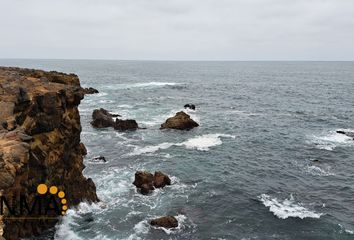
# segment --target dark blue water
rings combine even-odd
[[[82,204],[78,209],[69,211],[56,228],[55,239],[271,239],[354,239],[354,141],[348,137],[335,133],[338,129],[354,130],[354,62],[152,62],[122,61],[0,60],[0,65],[18,66],[78,73],[82,86],[91,86],[100,90],[99,95],[87,95],[80,106],[81,119],[83,128],[82,139],[88,149],[85,174],[95,181],[101,203],[96,205]],[[92,110],[101,106],[127,118],[136,119],[139,124],[148,129],[124,133],[111,129],[95,130],[90,125]],[[171,176],[173,184],[148,196],[139,195],[132,184],[136,170],[162,171]],[[200,123],[200,127],[188,132],[159,130],[159,125],[176,112],[182,110],[185,103],[194,103],[197,108],[195,112],[187,110],[191,117]],[[154,229],[147,224],[149,219],[164,215],[175,215],[180,221],[180,227],[174,230]],[[104,155],[109,162],[101,163],[90,161],[96,155]]]

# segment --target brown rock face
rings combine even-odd
[[[154,173],[154,175],[149,172],[145,171],[139,171],[135,173],[135,179],[133,183],[140,191],[141,193],[145,195],[149,193],[156,188],[162,188],[166,186],[167,185],[171,185],[171,181],[169,177],[165,174],[159,171]]]
[[[171,181],[169,177],[165,174],[159,171],[157,172],[155,172],[154,177],[154,187],[157,188],[162,188],[166,186],[167,185],[171,185]]]
[[[167,228],[174,228],[178,227],[178,222],[176,218],[172,216],[164,216],[166,217],[162,217],[155,219],[151,220],[150,223],[153,226],[155,226]]]
[[[39,70],[0,67],[0,194],[8,199],[23,194],[30,203],[37,195],[36,188],[40,183],[44,183],[48,186],[56,186],[65,193],[68,207],[74,206],[84,200],[91,202],[98,201],[95,185],[91,179],[86,179],[82,174],[83,166],[83,156],[86,152],[85,146],[80,142],[81,125],[79,113],[77,107],[84,96],[78,77],[73,74],[67,74],[56,72],[47,72]],[[23,238],[38,234],[56,224],[56,219],[47,220],[29,219],[25,220],[21,219],[11,220],[5,219],[9,212],[5,210],[4,219],[0,221],[0,231],[7,240]]]
[[[134,120],[129,119],[125,120],[121,120],[117,118],[115,122],[114,129],[122,131],[129,130],[134,130],[138,129],[138,125],[136,121]]]
[[[145,171],[139,171],[135,173],[135,179],[133,183],[139,190],[140,188],[140,192],[145,195],[149,193],[151,191],[149,190],[154,190],[153,182],[154,178],[153,174],[150,173]]]
[[[96,89],[91,87],[87,88],[84,88],[84,90],[83,88],[84,94],[95,94],[100,92]]]
[[[92,126],[98,128],[114,127],[114,122],[112,118],[112,115],[106,110],[102,108],[98,109],[95,109],[92,114],[93,121],[91,123]]]
[[[116,130],[122,131],[131,130],[135,130],[139,128],[137,122],[134,120],[123,120],[116,118],[114,122],[113,117],[120,117],[120,115],[116,114],[112,114],[108,111],[102,108],[98,109],[94,109],[92,116],[93,120],[91,123],[92,126],[96,128],[101,128],[112,127]]]
[[[166,128],[182,130],[189,130],[195,127],[197,127],[200,125],[197,123],[192,119],[191,119],[189,115],[182,111],[177,113],[175,113],[177,114],[173,117],[167,119],[165,123],[162,124],[160,129],[166,129]]]

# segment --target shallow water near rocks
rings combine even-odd
[[[81,204],[78,209],[71,209],[56,227],[56,232],[36,239],[45,239],[51,236],[56,239],[267,239],[354,239],[354,140],[335,132],[340,129],[349,131],[354,129],[354,63],[350,62],[169,62],[38,60],[0,60],[0,65],[27,67],[77,73],[83,86],[97,88],[101,93],[94,95],[87,95],[80,105],[82,128],[82,140],[88,148],[85,175],[94,179],[101,202],[93,205]],[[93,129],[90,124],[92,110],[102,107],[128,118],[136,119],[140,126],[148,129],[134,132],[118,132],[111,129]],[[136,170],[163,171],[172,177],[172,185],[155,191],[149,197],[138,194],[132,184]],[[201,126],[190,131],[159,130],[159,125],[182,109],[185,103],[194,103],[197,111],[185,110]],[[173,230],[149,227],[148,220],[164,215],[176,215],[181,225]],[[106,157],[107,163],[89,161],[98,154]]]

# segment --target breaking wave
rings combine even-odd
[[[281,219],[286,219],[290,217],[298,218],[302,219],[307,218],[319,218],[324,214],[320,213],[317,213],[313,211],[311,211],[303,206],[302,203],[296,203],[292,195],[290,195],[290,199],[286,199],[282,201],[280,201],[276,198],[270,198],[272,197],[266,194],[263,194],[259,196],[260,201],[262,202],[264,206],[268,207],[270,211],[271,212],[276,216]]]
[[[192,138],[180,143],[171,143],[167,142],[152,146],[140,147],[136,147],[133,152],[128,155],[139,155],[149,153],[153,153],[157,151],[167,149],[173,146],[183,146],[188,149],[195,149],[201,151],[207,151],[212,147],[217,146],[222,144],[222,140],[221,139],[222,137],[227,138],[233,138],[234,140],[235,136],[234,135],[224,134],[207,134],[203,135]]]
[[[352,138],[347,136],[343,134],[340,134],[335,131],[329,131],[331,132],[322,135],[316,136],[315,135],[310,138],[312,138],[311,143],[315,144],[316,148],[325,150],[332,151],[337,147],[342,146],[346,147],[347,146],[354,146],[354,142]]]

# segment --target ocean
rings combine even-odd
[[[233,239],[279,239],[283,240],[314,239],[354,239],[354,140],[335,131],[340,130],[354,131],[354,62],[210,62],[62,60],[3,60],[0,65],[25,67],[76,73],[80,76],[81,86],[98,88],[100,94],[86,95],[79,108],[82,126],[82,141],[89,151],[85,159],[85,176],[94,179],[101,202],[97,204],[82,203],[77,209],[70,209],[57,225],[55,230],[35,239],[149,239],[214,240]],[[117,132],[113,128],[95,129],[90,125],[92,110],[102,107],[119,114],[124,118],[135,119],[143,129],[132,132]],[[135,172],[140,170],[161,171],[171,176],[172,185],[155,191],[150,195],[144,196],[137,192],[133,182]],[[179,111],[186,111],[200,126],[190,131],[160,130],[160,124]],[[166,215],[176,216],[180,223],[177,229],[152,228],[148,223],[150,219]],[[196,111],[187,110],[182,107],[188,103],[196,104]],[[107,162],[93,161],[94,156],[105,156]]]

